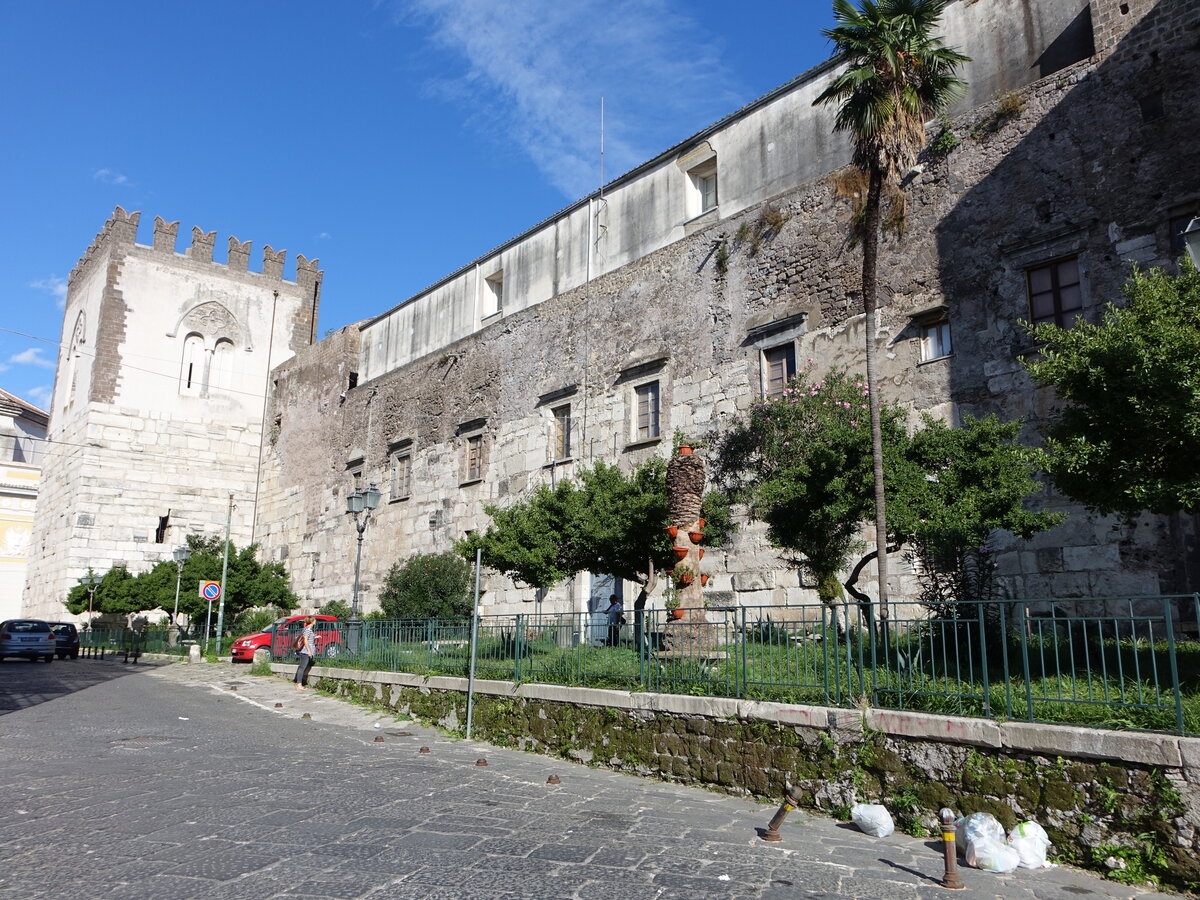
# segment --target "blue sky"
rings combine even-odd
[[[597,187],[599,179],[599,106],[606,99],[605,177],[626,171],[829,56],[830,44],[819,32],[832,24],[830,0],[732,3],[706,0],[344,0],[215,0],[202,4],[80,0],[0,1],[0,119],[6,126],[0,159],[7,203],[0,238],[0,386],[42,407],[49,405],[67,274],[116,205],[143,212],[139,243],[150,243],[154,215],[181,222],[177,250],[186,249],[193,224],[218,232],[216,259],[223,261],[227,236],[254,241],[253,269],[265,244],[289,250],[286,277],[293,277],[295,254],[319,257],[325,273],[319,333],[377,314]]]

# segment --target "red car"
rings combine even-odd
[[[261,647],[273,649],[277,658],[291,655],[293,645],[299,636],[305,615],[295,615],[278,619],[262,631],[239,638],[231,644],[231,656],[233,662],[251,662],[257,649]],[[316,657],[335,658],[343,648],[342,637],[336,616],[316,615],[314,630],[316,641]]]

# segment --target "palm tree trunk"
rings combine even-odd
[[[873,165],[869,173],[869,184],[863,223],[863,261],[862,278],[863,306],[865,315],[866,373],[869,391],[875,510],[875,524],[877,556],[879,620],[885,623],[888,617],[886,505],[884,483],[879,384],[876,361],[877,303],[877,262],[880,226],[882,216],[881,201],[883,173],[878,165]]]

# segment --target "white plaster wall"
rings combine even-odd
[[[166,259],[144,247],[135,247],[123,261],[120,286],[127,309],[125,338],[119,348],[123,368],[114,404],[140,410],[175,408],[185,416],[219,416],[221,420],[243,424],[260,421],[267,371],[290,356],[289,338],[299,299],[281,292],[276,302],[269,284],[253,284],[239,277],[222,277],[219,265],[189,266],[185,256]],[[183,322],[190,311],[210,301],[227,308],[237,326],[224,334],[206,334],[205,353],[209,358],[217,337],[233,336],[232,377],[228,391],[212,391],[208,398],[179,392],[183,344],[190,330]],[[273,304],[275,324],[274,339],[270,340]]]

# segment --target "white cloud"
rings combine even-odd
[[[30,365],[43,368],[54,369],[56,366],[56,362],[42,357],[43,349],[39,347],[32,347],[10,357],[7,363],[18,365]]]
[[[93,178],[111,185],[125,185],[130,184],[129,179],[124,175],[114,170],[107,168],[101,168],[94,173]]]
[[[728,86],[728,75],[713,40],[690,18],[682,0],[520,0],[399,0],[394,19],[399,24],[428,26],[435,46],[465,58],[469,69],[459,77],[428,83],[443,97],[466,107],[482,132],[503,134],[517,143],[554,185],[572,199],[593,191],[599,184],[599,106],[602,95],[606,105],[605,180],[647,160],[685,136],[708,124],[738,102]]]
[[[44,409],[48,407],[52,397],[52,385],[41,385],[29,389],[25,392],[27,399]]]
[[[48,292],[55,298],[57,307],[61,309],[65,308],[65,303],[68,285],[66,279],[57,275],[52,275],[47,278],[29,282],[28,286],[40,290]]]

